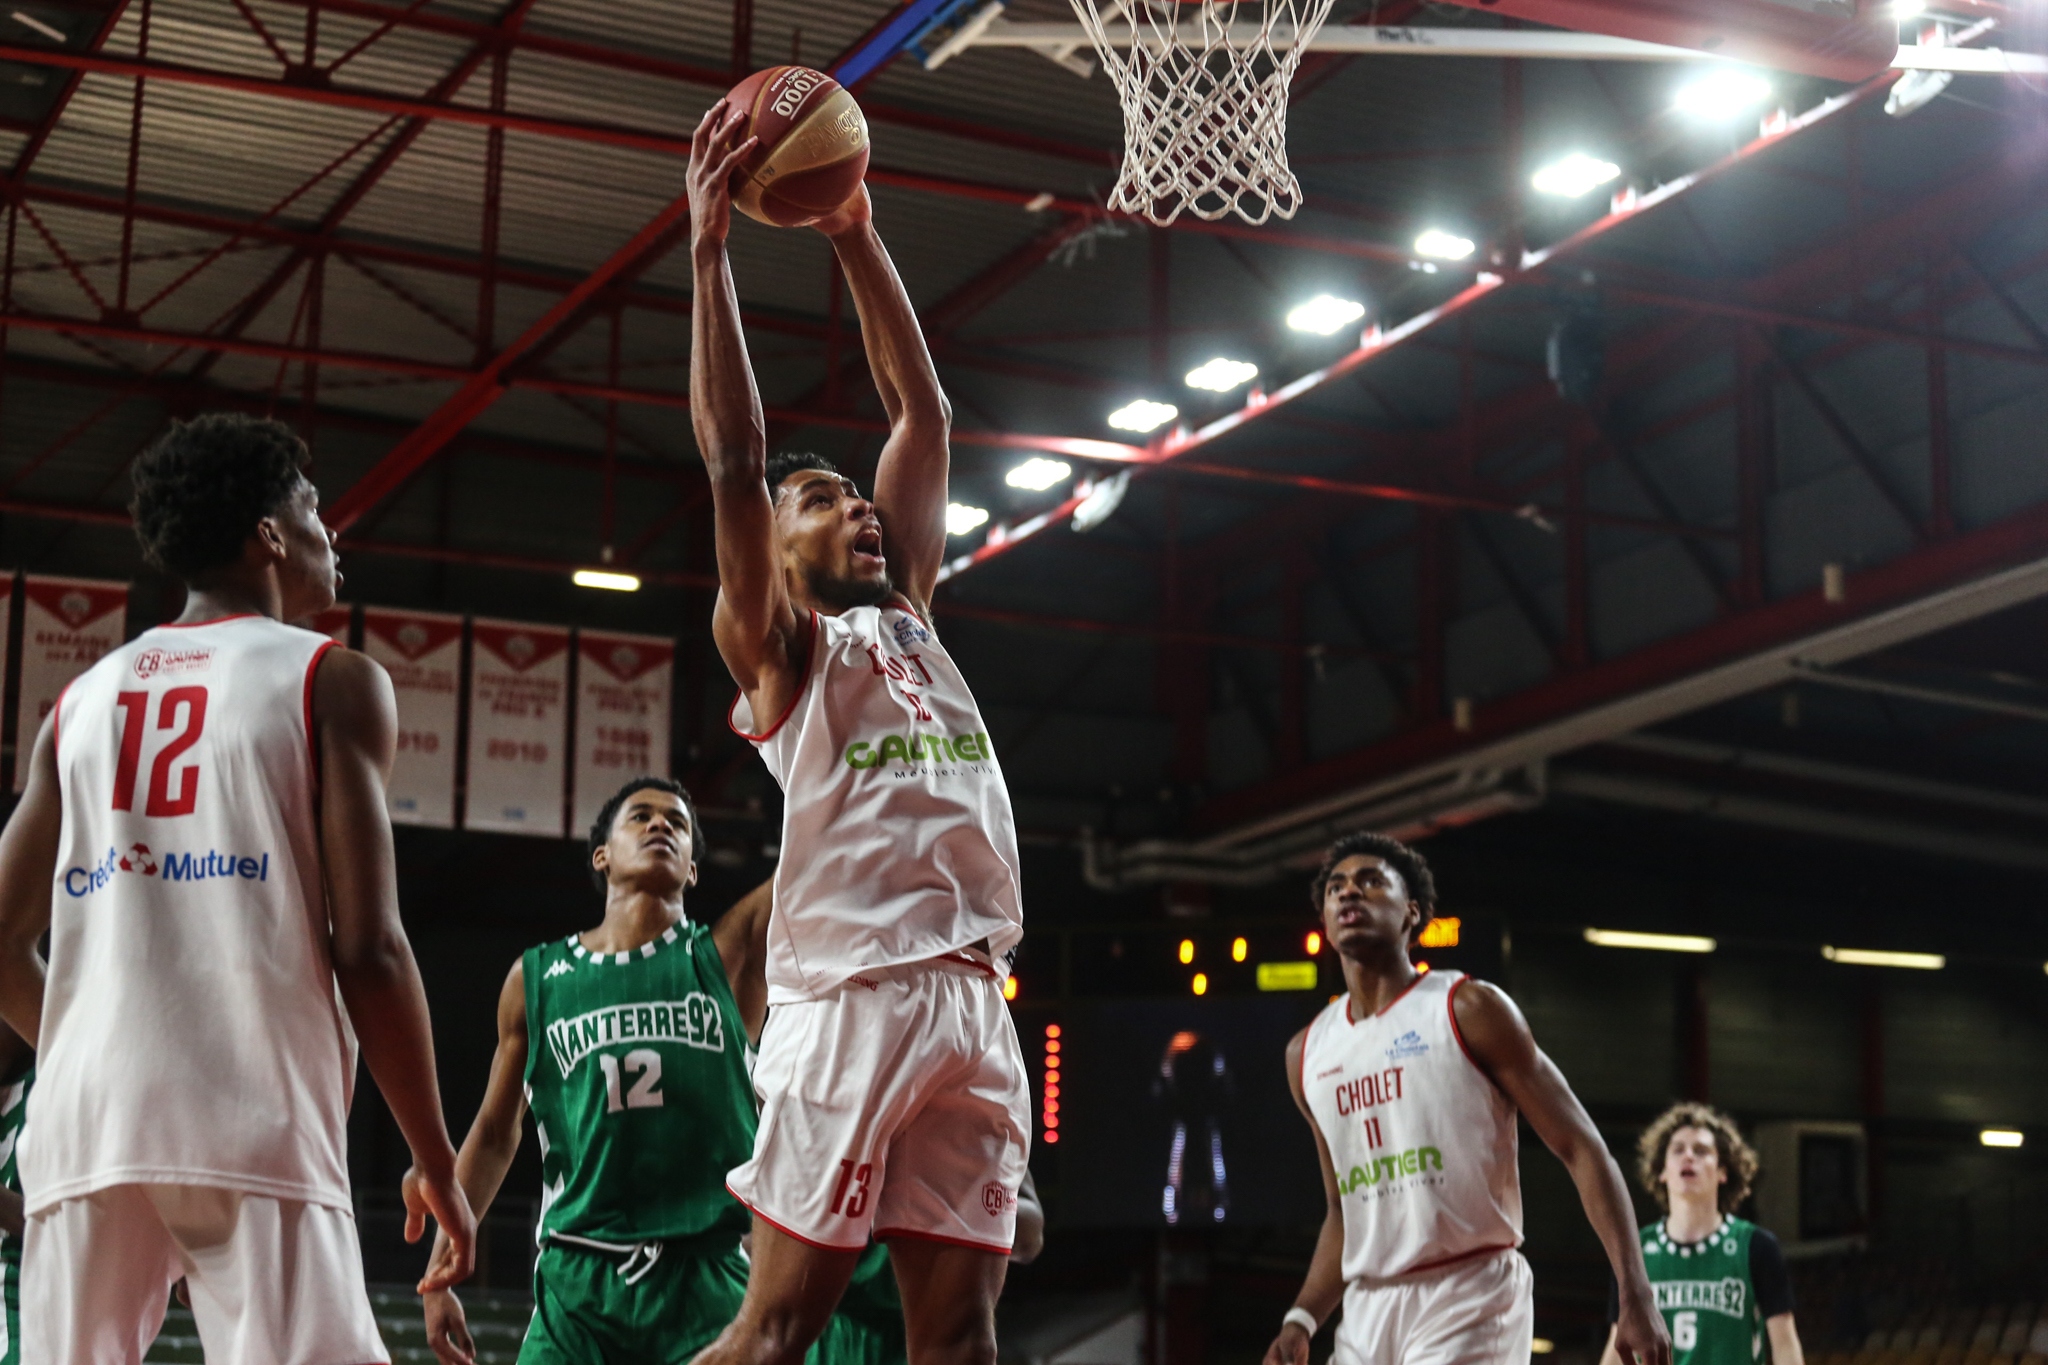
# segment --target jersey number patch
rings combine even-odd
[[[660,1054],[652,1049],[635,1049],[626,1053],[622,1059],[610,1054],[599,1054],[597,1060],[603,1074],[607,1097],[607,1112],[619,1112],[626,1109],[663,1107],[665,1102],[659,1087],[662,1071]],[[630,1090],[623,1090],[622,1073],[637,1073]]]
[[[198,764],[175,767],[179,759],[198,742],[205,724],[208,694],[204,686],[183,686],[163,692],[154,723],[157,733],[176,732],[159,750],[151,767],[143,814],[158,818],[188,815],[194,812],[198,790]],[[117,811],[133,811],[151,694],[137,691],[118,693],[116,702],[123,714],[120,744],[111,805]]]
[[[867,1208],[872,1163],[857,1163],[852,1159],[841,1159],[841,1169],[829,1212],[836,1215],[842,1212],[849,1218],[858,1218]]]

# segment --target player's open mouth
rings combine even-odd
[[[881,549],[882,539],[879,530],[870,528],[857,533],[853,543],[853,549],[856,557],[882,561]]]

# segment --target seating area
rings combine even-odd
[[[1935,1265],[1888,1266],[1860,1257],[1794,1267],[1799,1326],[1809,1365],[2048,1365],[2048,1300],[2040,1294],[2003,1296],[1979,1287],[1973,1293],[1952,1270]]]

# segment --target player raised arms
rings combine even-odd
[[[721,101],[706,114],[693,135],[689,182],[695,291],[690,399],[693,427],[712,485],[721,589],[714,617],[714,635],[723,658],[756,718],[780,715],[800,688],[808,647],[802,619],[812,608],[833,612],[902,594],[925,620],[944,553],[950,413],[910,301],[872,224],[865,188],[846,207],[815,225],[832,242],[857,307],[870,368],[891,428],[878,463],[874,499],[863,499],[849,479],[821,471],[768,488],[765,422],[745,346],[725,245],[731,219],[730,176],[754,139],[741,139],[745,112]]]

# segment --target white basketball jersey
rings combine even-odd
[[[1450,1009],[1464,974],[1430,971],[1377,1015],[1354,1022],[1348,994],[1332,1002],[1311,1023],[1302,1057],[1302,1085],[1311,1111],[1330,1151],[1342,1200],[1345,1234],[1344,1279],[1380,1279],[1423,1270],[1492,1250],[1517,1247],[1522,1239],[1515,1107],[1469,1057]]]
[[[812,613],[808,674],[786,713],[760,730],[743,695],[734,702],[730,724],[755,745],[786,794],[781,859],[776,873],[766,968],[771,1004],[815,998],[864,969],[922,961],[985,941],[999,958],[1021,938],[1022,915],[1014,821],[1009,795],[981,716],[963,677],[932,631],[900,601],[827,616]]]
[[[313,670],[331,639],[254,615],[152,630],[103,658],[68,687],[55,713],[62,824],[38,1065],[21,1165],[28,1210],[121,1183],[173,1183],[211,1186],[349,1208],[345,1126],[355,1068],[355,1039],[337,999],[316,814],[317,760],[311,728]]]

